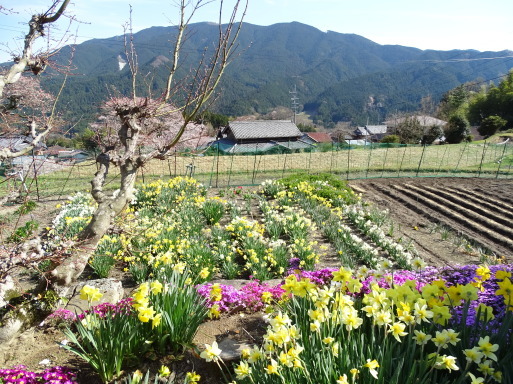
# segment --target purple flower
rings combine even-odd
[[[256,280],[252,280],[240,289],[237,289],[230,285],[221,284],[221,300],[213,302],[210,298],[210,294],[212,283],[203,284],[196,287],[199,294],[207,300],[207,305],[209,308],[217,304],[221,313],[230,313],[242,311],[257,311],[263,308],[265,304],[262,300],[262,294],[265,292],[270,292],[273,300],[278,300],[284,291],[280,285],[274,287],[267,284],[263,284]]]
[[[9,369],[0,369],[0,380],[6,384],[8,383],[27,384],[47,383],[58,384],[78,384],[76,374],[69,368],[58,366],[47,368],[42,372],[38,373],[27,371],[25,366],[19,365]]]

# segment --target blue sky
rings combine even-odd
[[[426,49],[448,50],[455,49],[475,49],[481,51],[513,50],[513,24],[510,19],[513,14],[513,0],[432,0],[428,1],[400,0],[250,0],[246,18],[247,22],[259,25],[296,21],[311,25],[323,31],[329,30],[344,33],[355,33],[380,44],[395,44]],[[68,11],[82,22],[73,26],[78,42],[93,38],[109,37],[123,34],[122,26],[129,17],[129,3],[133,8],[134,31],[157,25],[170,25],[176,21],[177,10],[173,5],[174,1],[148,0],[74,0]],[[10,50],[20,46],[26,29],[25,23],[33,13],[42,11],[51,2],[43,0],[0,0],[0,4],[18,13],[8,15],[0,14],[0,42],[9,44]],[[200,11],[194,21],[217,21],[219,0],[215,0]],[[8,59],[5,46],[0,46],[0,62]],[[54,31],[54,36],[58,38],[67,24],[64,19],[58,31]],[[234,0],[225,0],[227,8]]]

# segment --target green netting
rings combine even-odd
[[[513,179],[513,145],[463,143],[456,145],[433,145],[429,146],[386,144],[375,144],[362,146],[350,145],[322,145],[322,151],[307,150],[290,147],[279,153],[259,151],[262,144],[258,144],[259,150],[242,153],[226,153],[220,148],[214,148],[199,155],[176,153],[165,161],[155,160],[139,171],[138,180],[143,182],[180,176],[193,176],[201,182],[211,187],[226,187],[238,185],[254,185],[270,178],[279,178],[299,172],[313,174],[326,172],[335,174],[345,179],[384,178],[393,177],[470,177],[506,179]],[[36,191],[38,196],[64,196],[79,190],[88,190],[91,180],[96,169],[94,162],[86,162],[78,164],[69,164],[61,167],[53,172],[42,174],[27,173],[25,182],[29,191]],[[12,178],[0,177],[0,196],[4,196],[14,188],[20,187],[20,181]],[[106,188],[115,189],[119,186],[119,174],[113,169]]]

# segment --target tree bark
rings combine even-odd
[[[101,154],[98,161],[102,164],[92,183],[93,187],[93,195],[98,202],[98,206],[86,228],[79,235],[79,239],[75,245],[71,255],[61,264],[51,271],[48,277],[53,288],[59,294],[65,294],[69,286],[78,279],[83,272],[90,258],[93,254],[99,241],[108,231],[114,218],[120,214],[127,205],[133,198],[133,192],[135,184],[138,167],[134,165],[132,161],[128,160],[124,165],[120,167],[121,173],[121,188],[111,196],[108,196],[103,193],[102,188],[95,185],[100,180],[104,180],[108,171],[108,158],[105,154]]]

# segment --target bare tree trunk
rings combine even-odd
[[[115,119],[114,125],[106,125],[108,132],[98,133],[98,140],[103,148],[101,153],[97,158],[98,169],[92,181],[92,195],[98,206],[89,224],[79,235],[78,249],[63,263],[51,272],[49,277],[54,288],[63,289],[77,279],[83,271],[99,240],[108,230],[114,218],[119,215],[132,199],[137,171],[153,158],[164,159],[171,149],[177,145],[188,128],[213,95],[226,68],[232,58],[242,23],[235,21],[240,1],[245,2],[242,19],[247,9],[247,1],[237,0],[227,26],[223,28],[222,19],[223,0],[220,5],[219,28],[219,39],[209,62],[202,58],[197,68],[193,71],[186,89],[181,81],[177,83],[174,77],[183,44],[184,33],[195,12],[205,4],[204,0],[180,0],[180,22],[173,52],[173,65],[170,69],[166,86],[161,98],[154,100],[150,98],[136,97],[136,78],[138,74],[137,56],[131,40],[129,45],[126,41],[128,62],[132,73],[132,97],[113,97],[107,104],[110,116]],[[119,168],[121,177],[120,190],[109,196],[103,190],[111,165]],[[180,106],[176,106],[171,103],[171,96],[179,93],[186,90],[187,96]],[[143,155],[140,154],[140,147],[149,144],[154,144],[153,150]],[[193,8],[189,17],[185,17],[185,9],[190,6]],[[166,125],[165,120],[174,122],[172,128]],[[159,143],[155,148],[155,142]]]
[[[98,206],[86,228],[79,235],[79,239],[75,246],[76,249],[72,253],[63,263],[51,271],[49,278],[53,288],[60,294],[65,292],[67,287],[77,280],[83,272],[99,241],[102,237],[108,231],[113,220],[116,216],[120,214],[127,205],[133,198],[133,192],[135,184],[138,167],[134,165],[132,161],[127,160],[125,164],[120,167],[121,173],[121,188],[111,196],[107,196],[102,189],[103,184],[108,171],[108,155],[102,154],[97,158],[100,164],[100,168],[92,182],[93,188],[93,195],[98,202]]]

